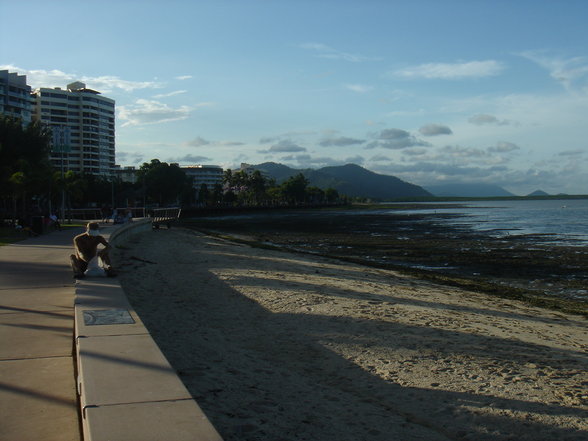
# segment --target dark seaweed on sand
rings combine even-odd
[[[298,210],[197,218],[183,221],[184,226],[246,242],[256,246],[275,247],[332,257],[371,266],[402,271],[438,282],[480,291],[503,297],[519,299],[540,306],[563,311],[588,315],[588,247],[548,244],[545,237],[534,235],[500,236],[475,232],[465,226],[439,221],[441,214],[385,214],[378,210],[354,210],[342,212],[334,210]]]

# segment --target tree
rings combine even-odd
[[[215,184],[211,193],[210,194],[209,200],[212,205],[217,205],[222,202],[223,193],[223,189],[221,185],[219,184]]]
[[[64,188],[66,197],[67,198],[66,205],[70,207],[83,205],[85,201],[85,195],[87,194],[88,184],[87,180],[84,179],[83,176],[78,174],[70,170],[63,174],[63,182],[62,184]]]
[[[228,169],[224,171],[223,178],[223,183],[225,187],[231,189],[229,188],[233,186],[233,177],[232,170],[230,169]]]
[[[152,159],[150,163],[143,163],[137,173],[137,182],[145,188],[146,196],[153,201],[162,205],[172,203],[178,203],[181,196],[186,191],[186,187],[190,185],[185,173],[177,164],[168,164],[157,159]]]
[[[10,204],[16,209],[18,200],[21,201],[22,211],[21,215],[25,215],[33,196],[37,202],[48,199],[52,186],[52,175],[49,157],[51,133],[49,129],[36,122],[30,123],[24,128],[20,119],[0,115],[0,195],[6,201],[10,199],[12,203],[5,204],[5,208]]]
[[[291,177],[287,181],[283,182],[280,188],[283,196],[288,203],[300,203],[306,201],[306,189],[309,183],[305,176],[301,173]]]
[[[208,187],[206,183],[202,183],[198,192],[198,194],[197,201],[201,204],[206,204],[208,201],[210,197],[210,193],[208,189]]]
[[[315,186],[311,186],[306,188],[306,201],[311,203],[314,204],[319,204],[323,203],[326,198],[325,197],[325,192],[321,189]]]
[[[339,198],[339,194],[337,190],[332,188],[329,188],[325,190],[325,195],[327,202],[332,203],[337,202]]]
[[[266,179],[264,178],[259,170],[255,170],[249,177],[248,187],[250,199],[250,202],[257,205],[263,202],[266,198]]]

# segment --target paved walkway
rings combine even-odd
[[[44,235],[11,245],[0,247],[0,441],[37,441],[41,440],[64,441],[80,441],[80,430],[74,368],[74,282],[69,265],[73,236],[84,229],[69,229]]]

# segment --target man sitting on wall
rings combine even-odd
[[[71,266],[74,272],[74,278],[83,278],[88,265],[92,258],[97,257],[101,262],[107,276],[112,277],[116,276],[116,272],[112,269],[110,258],[108,253],[111,247],[104,237],[100,235],[99,228],[99,224],[95,222],[89,222],[87,226],[86,232],[76,236],[73,239],[75,254],[70,255]],[[103,244],[105,247],[98,251],[98,245]]]

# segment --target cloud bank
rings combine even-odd
[[[192,109],[187,106],[181,106],[177,108],[173,108],[163,103],[154,100],[138,99],[135,104],[123,106],[119,106],[118,111],[118,118],[123,122],[122,127],[143,125],[150,124],[158,124],[173,121],[187,119]]]
[[[471,78],[480,78],[499,75],[505,68],[504,64],[495,60],[487,60],[485,61],[475,61],[455,63],[428,63],[410,67],[396,71],[392,73],[395,76],[411,79],[430,79],[457,80]]]

